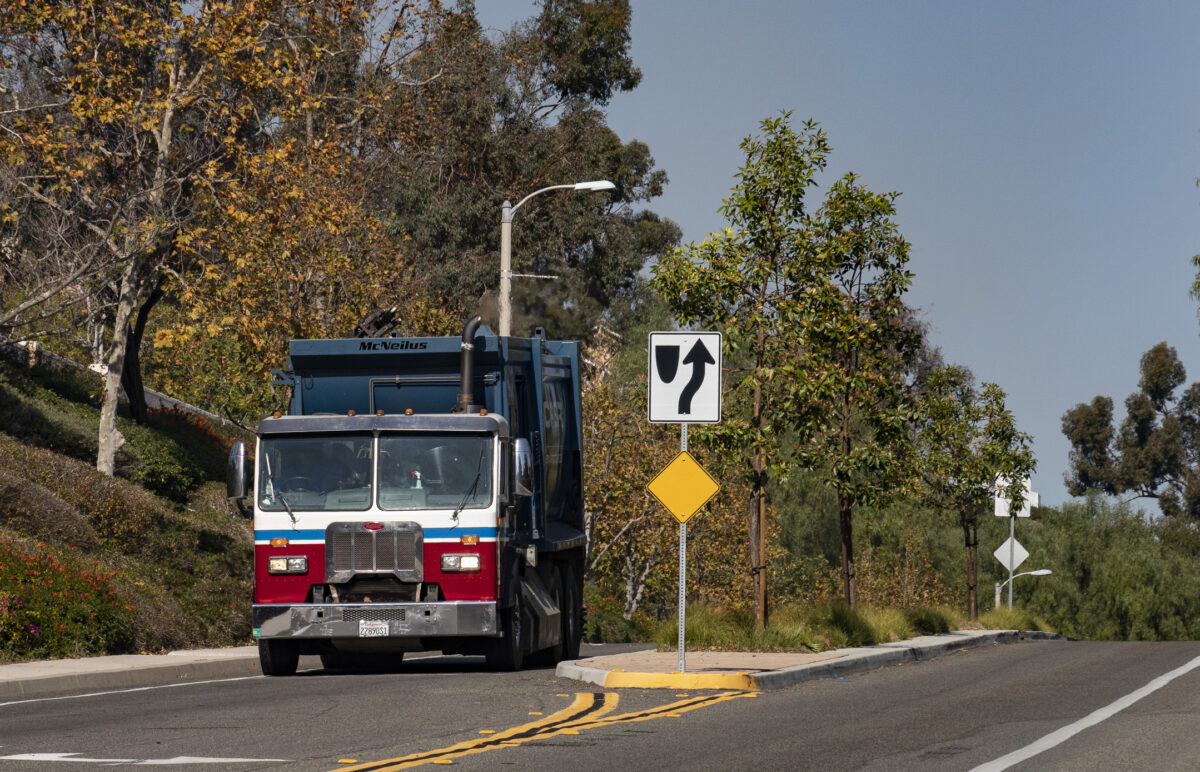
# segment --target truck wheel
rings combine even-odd
[[[515,589],[513,605],[501,612],[503,636],[499,639],[490,640],[486,656],[486,660],[489,667],[496,670],[513,671],[520,670],[523,663],[523,644],[526,633],[523,629],[521,593],[519,584]]]
[[[561,581],[563,590],[561,611],[563,648],[562,660],[578,660],[581,644],[583,623],[582,615],[583,611],[581,594],[575,570],[571,564],[565,563],[560,566],[562,577]]]
[[[298,666],[299,649],[293,642],[281,640],[259,640],[258,645],[260,668],[262,673],[267,676],[287,676],[295,674]]]

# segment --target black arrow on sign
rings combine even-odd
[[[705,378],[706,366],[717,363],[701,339],[697,340],[695,344],[684,358],[683,365],[692,364],[693,368],[691,378],[682,391],[680,396],[678,413],[682,415],[690,415],[692,399],[698,391]]]

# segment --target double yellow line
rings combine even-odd
[[[516,747],[528,742],[560,735],[577,734],[582,731],[621,723],[642,721],[666,717],[676,717],[686,712],[741,697],[757,696],[753,693],[732,692],[687,699],[659,707],[617,715],[610,715],[619,705],[619,696],[615,693],[577,693],[571,705],[546,717],[483,737],[440,749],[427,751],[407,756],[355,765],[339,767],[335,772],[387,772],[433,763],[448,763],[455,758],[502,748]]]

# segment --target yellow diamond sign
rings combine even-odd
[[[648,484],[647,489],[680,523],[684,523],[709,501],[721,488],[687,451],[682,451]]]

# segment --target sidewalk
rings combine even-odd
[[[808,680],[835,677],[890,665],[927,659],[974,647],[1032,639],[1063,639],[1057,634],[1011,631],[961,631],[892,643],[818,653],[685,652],[685,673],[677,672],[677,652],[637,651],[559,663],[555,675],[611,688],[731,689],[758,690],[782,688]],[[127,655],[57,660],[0,665],[0,703],[72,693],[125,689],[213,679],[256,676],[260,673],[256,646],[176,652],[158,655]]]

